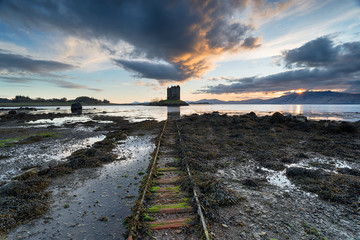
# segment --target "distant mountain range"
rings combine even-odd
[[[204,99],[197,101],[188,101],[189,104],[360,104],[360,94],[353,94],[337,92],[328,91],[318,92],[309,91],[301,93],[295,93],[287,94],[281,97],[264,100],[262,99],[253,99],[241,101],[223,101],[216,99]]]

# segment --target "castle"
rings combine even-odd
[[[172,86],[167,88],[167,100],[180,100],[180,86],[178,85],[176,86]]]

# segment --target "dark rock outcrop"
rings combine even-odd
[[[77,102],[75,104],[74,102],[71,106],[71,112],[74,114],[81,114],[82,112],[82,107],[81,103]]]

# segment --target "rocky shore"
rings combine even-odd
[[[103,190],[99,185],[105,184],[101,176],[85,169],[105,169],[109,171],[121,167],[124,172],[118,172],[122,175],[110,174],[116,181],[107,183],[107,186],[115,185],[113,194],[120,194],[121,198],[117,195],[108,201],[128,201],[126,208],[121,210],[123,216],[119,219],[120,223],[130,212],[131,201],[137,193],[137,189],[135,185],[140,177],[137,173],[147,168],[147,161],[153,148],[152,140],[157,132],[159,123],[155,121],[145,121],[137,123],[132,123],[120,117],[94,116],[78,117],[71,114],[32,114],[10,112],[0,118],[0,164],[2,171],[2,180],[0,184],[0,236],[5,236],[9,234],[10,238],[23,239],[48,239],[53,235],[64,236],[69,229],[59,234],[41,230],[35,223],[40,224],[52,222],[58,225],[68,224],[69,213],[65,214],[69,205],[75,202],[82,202],[91,206],[91,202],[79,199],[73,194],[71,202],[67,193],[77,192],[79,188],[90,187],[89,182],[94,184],[93,188]],[[60,209],[60,215],[65,215],[65,218],[49,217],[59,206],[59,202],[63,204],[65,197],[67,202]],[[74,118],[78,121],[63,122],[59,125],[47,123],[57,123],[61,120]],[[119,227],[116,232],[121,238],[121,232],[125,232],[125,227]],[[116,163],[125,161],[130,162],[122,166]],[[77,183],[80,175],[84,186]],[[149,149],[140,154],[139,149]],[[123,181],[124,187],[117,188]],[[81,226],[89,227],[91,220],[88,225],[82,224]],[[75,220],[79,225],[80,218]],[[104,176],[109,179],[109,173]],[[94,214],[98,219],[102,217]],[[109,208],[112,213],[115,209]],[[59,192],[63,187],[64,191]],[[99,198],[105,194],[100,194]],[[109,214],[120,217],[119,215]],[[90,232],[90,229],[84,230]],[[128,194],[131,198],[127,198]],[[20,230],[24,228],[28,230]]]
[[[279,113],[269,116],[259,117],[253,113],[231,116],[215,113],[209,114],[184,116],[178,123],[183,141],[179,148],[182,158],[178,163],[181,168],[187,160],[193,173],[194,179],[201,191],[200,201],[204,208],[210,231],[214,239],[360,239],[360,198],[360,122],[309,121],[304,117],[285,116]],[[77,238],[80,233],[77,228],[95,238],[124,239],[119,230],[115,230],[130,209],[136,197],[138,184],[142,177],[138,173],[145,171],[153,144],[153,139],[159,132],[163,122],[149,121],[131,123],[119,117],[91,116],[85,121],[43,126],[38,120],[74,117],[70,114],[42,114],[10,113],[0,117],[0,162],[5,170],[6,162],[18,157],[15,163],[18,168],[30,173],[13,178],[19,173],[11,175],[0,184],[1,235],[16,239]],[[64,149],[55,150],[58,145],[76,146],[56,161],[41,161],[45,157],[35,158],[40,154],[59,155]],[[117,208],[115,203],[123,205],[127,204],[127,210],[120,215],[113,213]],[[140,152],[145,153],[132,165],[127,161]],[[192,189],[192,184],[185,179],[182,189]],[[152,146],[146,150],[140,150],[139,143]],[[95,227],[100,222],[107,233]],[[92,142],[84,141],[93,137],[97,140]],[[36,123],[29,126],[29,120]],[[113,231],[113,235],[105,235]]]
[[[196,180],[202,191],[202,202],[214,239],[360,239],[359,215],[360,171],[360,122],[353,123],[322,121],[310,121],[302,117],[284,116],[278,112],[271,116],[258,117],[253,113],[237,116],[215,114],[193,115],[182,118],[180,125],[185,144],[184,150]],[[237,196],[240,201],[236,202],[224,201],[219,203],[213,200],[223,196],[233,197]],[[234,190],[233,194],[223,190]],[[216,189],[208,188],[216,185]],[[203,176],[216,176],[211,178]],[[214,194],[218,195],[215,199]]]

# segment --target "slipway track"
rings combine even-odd
[[[182,141],[180,132],[175,121],[171,120],[167,120],[159,136],[155,154],[148,168],[148,174],[143,180],[140,190],[140,195],[138,200],[133,208],[133,214],[128,218],[129,226],[129,232],[128,239],[144,239],[152,237],[156,239],[198,239],[202,237],[198,234],[189,234],[189,229],[201,224],[202,234],[205,239],[210,239],[199,201],[196,186],[189,192],[183,191],[182,186],[184,179],[191,179],[191,175],[187,162],[184,167],[179,167],[178,164],[180,157],[179,149],[181,149]]]

